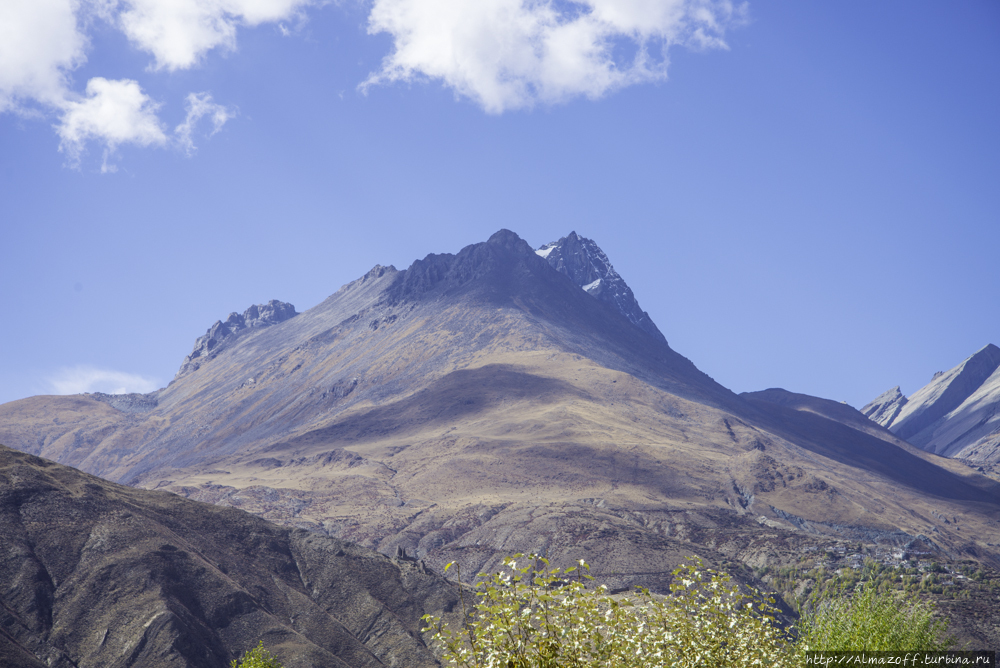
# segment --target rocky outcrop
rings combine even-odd
[[[202,363],[215,357],[246,333],[283,322],[298,314],[292,304],[275,300],[271,300],[265,304],[253,305],[241,314],[232,312],[225,321],[218,321],[208,329],[207,333],[196,340],[193,351],[184,360],[176,376],[179,377],[199,368]]]
[[[136,393],[120,394],[108,394],[99,392],[89,393],[90,398],[110,405],[123,413],[146,413],[156,408],[158,404],[157,396],[157,392],[145,394]]]
[[[666,339],[653,322],[647,313],[641,309],[630,288],[612,266],[606,255],[595,242],[571,232],[568,236],[542,246],[534,252],[546,259],[551,266],[567,276],[590,295],[601,301],[611,304],[631,322],[655,338],[666,344]]]
[[[896,418],[909,400],[901,392],[899,385],[880,395],[861,409],[861,413],[881,426],[888,428]]]

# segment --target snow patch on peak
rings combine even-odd
[[[612,305],[633,324],[666,345],[666,339],[646,313],[642,310],[629,287],[613,267],[603,250],[593,241],[572,232],[567,236],[539,247],[535,253],[546,260],[551,266],[568,277],[594,298]]]

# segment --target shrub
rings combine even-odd
[[[230,668],[284,668],[279,661],[267,650],[263,647],[263,641],[260,641],[258,646],[245,653],[242,658],[238,661],[234,659],[230,664]]]
[[[946,622],[934,619],[934,607],[909,594],[898,594],[892,590],[879,592],[876,583],[867,582],[856,589],[852,596],[843,595],[825,600],[811,614],[804,616],[800,624],[798,651],[871,651],[946,650],[954,644],[954,640],[945,636]]]
[[[744,595],[727,575],[704,569],[697,559],[675,570],[671,596],[659,597],[642,588],[632,597],[613,597],[604,585],[588,590],[584,581],[592,579],[584,562],[565,570],[554,568],[542,557],[529,554],[527,566],[517,564],[524,555],[518,554],[504,559],[505,570],[478,582],[474,615],[470,617],[463,597],[464,626],[456,632],[434,616],[424,616],[434,641],[444,646],[444,661],[463,668],[628,668],[668,666],[687,667],[790,666],[793,658],[790,645],[773,617],[773,601],[753,592]]]

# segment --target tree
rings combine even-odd
[[[804,616],[800,624],[798,647],[799,651],[869,651],[946,650],[954,644],[954,639],[945,636],[947,622],[935,619],[933,606],[911,594],[897,593],[891,590],[879,592],[876,583],[869,581],[857,587],[852,595],[840,595],[821,602],[811,614]]]
[[[276,657],[263,647],[263,641],[260,641],[258,646],[245,653],[242,658],[238,661],[234,659],[230,664],[230,668],[283,668],[282,664],[278,661]]]

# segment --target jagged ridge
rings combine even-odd
[[[233,311],[225,321],[218,321],[207,330],[206,334],[198,338],[195,342],[193,350],[184,360],[175,377],[179,377],[197,369],[203,361],[214,358],[224,349],[230,346],[243,335],[250,331],[267,327],[283,322],[298,314],[292,304],[275,300],[271,300],[264,304],[252,305],[241,314]]]

